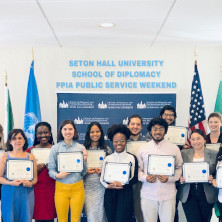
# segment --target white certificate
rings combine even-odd
[[[161,175],[170,176],[174,176],[175,170],[175,156],[167,155],[153,155],[149,154],[148,157],[148,161],[147,174],[150,175]]]
[[[88,168],[101,168],[102,166],[103,161],[106,155],[106,154],[104,150],[87,150],[88,154],[87,161]]]
[[[124,184],[128,184],[129,183],[130,171],[131,167],[131,163],[120,163],[106,162],[104,172],[104,176],[103,180],[107,183],[110,183],[114,181],[118,181]]]
[[[183,176],[185,179],[185,183],[195,183],[204,182],[208,182],[209,172],[209,163],[207,162],[193,162],[191,163],[183,163]]]
[[[0,150],[0,158],[3,154],[4,152],[5,154],[5,150]]]
[[[58,171],[59,172],[82,172],[83,168],[83,156],[82,152],[72,152],[68,153],[66,152],[64,153],[58,153],[57,157]]]
[[[7,159],[6,162],[6,179],[9,180],[17,180],[21,179],[30,180],[30,181],[33,180],[34,170],[33,160],[17,160]]]
[[[146,141],[129,141],[131,142],[127,142],[126,149],[126,151],[134,155],[138,158],[138,154],[139,148],[143,145],[147,143]]]
[[[217,152],[219,151],[221,143],[220,145],[220,143],[217,143],[213,144],[206,144],[206,148],[212,150],[213,150]]]
[[[169,126],[168,129],[167,133],[164,138],[167,141],[177,145],[184,145],[186,143],[187,139],[187,135],[188,131],[186,127],[179,127],[173,126]]]
[[[42,164],[40,163],[47,164],[48,162],[49,156],[51,148],[32,148],[31,151],[32,154],[34,155],[37,162],[37,164]]]
[[[218,188],[222,188],[222,166],[218,166],[216,174],[216,180],[217,186]]]

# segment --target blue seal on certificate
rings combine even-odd
[[[126,173],[126,171],[123,171],[124,176]]]
[[[103,157],[100,157],[99,160],[102,161],[103,159]]]
[[[208,172],[204,169],[202,171],[202,173],[206,174],[204,173]]]
[[[182,137],[186,136],[182,133],[181,136]]]
[[[28,167],[27,166],[26,171],[30,171],[30,167]]]
[[[173,165],[170,163],[168,163],[168,167],[171,167]]]
[[[75,160],[78,162],[76,163],[80,163],[80,159]]]

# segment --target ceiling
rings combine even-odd
[[[62,47],[139,47],[150,46],[152,47],[165,44],[184,45],[194,44],[205,45],[222,46],[222,0],[142,0],[82,0],[0,0],[0,47],[28,46],[41,47],[49,47],[53,46]],[[116,25],[111,28],[102,28],[97,25],[104,22],[111,22]]]

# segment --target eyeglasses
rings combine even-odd
[[[118,143],[118,142],[123,144],[123,143],[127,142],[124,140],[114,140],[113,143]]]
[[[151,130],[155,132],[160,131],[161,132],[165,131],[165,128],[161,127],[163,128],[157,128],[153,127]]]
[[[168,117],[174,117],[174,114],[173,113],[169,114],[165,113],[163,115],[166,117],[170,116]]]

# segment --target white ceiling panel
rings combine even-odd
[[[0,47],[17,46],[45,46],[88,47],[130,47],[153,46],[161,44],[189,44],[222,45],[222,0],[216,0],[146,0],[142,1],[138,0],[87,0],[4,0],[0,0]],[[111,22],[115,24],[113,28],[105,29],[97,25],[104,22]]]

